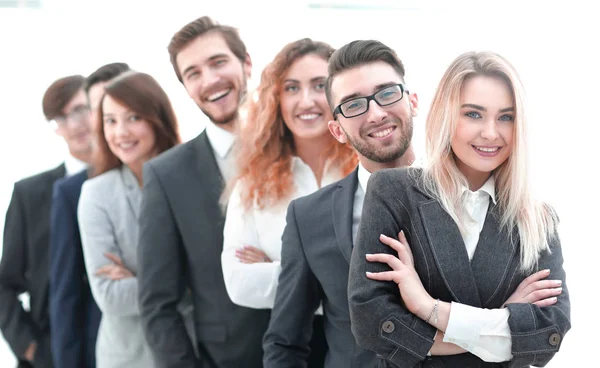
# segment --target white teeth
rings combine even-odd
[[[311,120],[315,119],[321,115],[319,114],[302,114],[298,117],[302,120]]]
[[[395,128],[391,127],[384,130],[372,133],[370,134],[374,137],[380,138],[389,135],[394,129]]]
[[[215,93],[209,96],[208,97],[207,99],[211,102],[213,102],[218,99],[224,96],[230,92],[232,90],[230,89],[226,89],[228,90],[223,90]]]
[[[475,146],[476,149],[485,152],[496,152],[501,147],[486,148],[488,147],[479,147]]]
[[[133,142],[129,142],[131,143],[120,143],[119,146],[121,149],[127,149],[132,147],[136,144]]]

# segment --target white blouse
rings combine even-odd
[[[229,200],[224,228],[224,244],[221,258],[225,284],[229,296],[233,303],[243,306],[258,309],[269,309],[273,308],[279,275],[281,271],[280,265],[282,244],[281,238],[286,224],[286,214],[289,203],[294,199],[311,194],[320,188],[312,169],[297,157],[293,157],[292,166],[294,189],[288,199],[283,200],[274,206],[261,209],[255,205],[247,211],[244,207],[241,200],[241,182],[236,183]],[[242,263],[236,256],[236,251],[246,245],[250,245],[262,250],[273,261],[250,264]],[[321,181],[321,186],[325,186],[341,179],[341,173],[338,168],[330,170],[327,166]]]

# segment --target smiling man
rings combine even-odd
[[[266,310],[249,309],[233,304],[226,292],[220,260],[223,243],[224,214],[219,204],[224,182],[235,175],[232,148],[234,140],[233,132],[240,123],[239,107],[246,93],[246,81],[251,71],[251,60],[236,29],[216,23],[208,17],[202,17],[188,24],[175,34],[168,48],[176,75],[185,87],[188,94],[211,121],[204,132],[191,141],[172,149],[147,163],[144,167],[143,180],[144,184],[140,220],[138,275],[141,314],[146,337],[156,359],[158,367],[262,367],[261,337],[268,323],[270,313]],[[195,332],[199,356],[196,355],[177,306],[190,291],[194,302]]]
[[[381,169],[408,166],[415,160],[411,144],[413,129],[413,119],[419,109],[417,95],[408,91],[404,79],[404,66],[393,50],[378,41],[368,40],[351,42],[333,53],[329,61],[326,94],[334,119],[328,123],[331,134],[342,143],[349,142],[359,156],[359,167],[345,178],[305,197],[292,201],[288,208],[287,224],[282,237],[281,271],[271,321],[264,339],[264,368],[297,367],[308,367],[309,345],[314,314],[319,306],[323,305],[325,332],[328,347],[325,368],[345,368],[349,367],[374,368],[378,366],[377,354],[357,346],[351,330],[347,291],[349,263],[361,215],[364,197],[370,174]]]
[[[0,329],[18,360],[20,367],[52,367],[48,293],[49,283],[48,271],[49,267],[48,258],[50,223],[53,184],[57,180],[81,171],[91,159],[91,138],[92,132],[89,109],[86,94],[84,90],[85,78],[77,74],[56,80],[45,92],[42,103],[44,115],[51,123],[57,135],[61,136],[67,145],[69,153],[64,163],[53,169],[22,180],[15,184],[11,201],[7,211],[4,231],[3,252],[0,267]],[[19,300],[19,295],[26,292],[30,295],[30,310],[26,311]]]

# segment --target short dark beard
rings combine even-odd
[[[363,140],[359,139],[355,139],[348,134],[344,128],[340,125],[352,147],[360,154],[370,160],[379,163],[389,163],[398,159],[404,155],[409,147],[410,146],[413,134],[413,126],[412,115],[407,122],[396,125],[396,129],[402,129],[401,141],[396,145],[388,147],[384,150],[375,150]]]

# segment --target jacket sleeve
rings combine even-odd
[[[395,283],[371,280],[366,277],[365,271],[375,272],[390,271],[389,266],[377,262],[371,263],[366,261],[366,254],[384,253],[393,254],[393,250],[379,241],[380,233],[395,238],[400,230],[404,230],[410,241],[407,214],[402,212],[398,203],[398,187],[393,185],[394,179],[390,179],[387,172],[376,172],[370,178],[365,198],[361,220],[350,264],[348,292],[352,331],[359,345],[374,352],[399,367],[413,367],[425,359],[433,344],[436,329],[408,311],[402,302],[398,287]]]
[[[27,291],[26,275],[28,271],[27,254],[27,238],[28,230],[22,194],[17,183],[14,188],[11,200],[7,211],[4,230],[2,259],[0,263],[0,329],[14,354],[21,359],[29,345],[37,339],[35,328],[29,313],[25,311],[18,297],[22,293]]]
[[[546,307],[541,307],[531,304],[516,303],[506,305],[510,312],[508,321],[511,332],[513,358],[507,365],[511,367],[519,367],[532,365],[539,366],[545,366],[559,349],[565,335],[571,327],[570,318],[570,305],[569,294],[566,283],[566,276],[563,266],[563,257],[559,238],[557,234],[550,239],[550,252],[546,251],[542,253],[538,261],[538,270],[549,269],[550,273],[549,279],[561,280],[563,289],[554,305]]]
[[[187,285],[184,277],[186,266],[183,244],[168,200],[159,179],[150,163],[144,164],[143,175],[144,184],[139,224],[140,228],[138,251],[138,277],[140,285],[139,299],[142,322],[146,339],[153,352],[158,367],[203,367],[196,356],[183,319],[178,309],[178,305],[182,299]]]
[[[265,368],[273,367],[306,368],[310,352],[309,343],[311,338],[314,315],[321,302],[321,293],[318,281],[312,272],[305,256],[296,220],[294,201],[288,206],[287,223],[282,238],[282,267],[274,305],[269,326],[263,341]]]
[[[92,293],[101,311],[112,315],[129,316],[139,315],[138,297],[138,277],[132,277],[119,280],[112,280],[105,277],[96,275],[96,271],[101,267],[112,263],[103,255],[108,252],[117,255],[122,254],[116,241],[114,230],[108,211],[102,203],[102,199],[98,197],[97,193],[93,192],[94,188],[88,186],[88,181],[83,185],[78,210],[78,218],[81,236],[85,265]]]
[[[70,202],[59,180],[54,186],[51,214],[49,261],[49,313],[51,329],[52,346],[52,355],[55,366],[60,367],[80,367],[84,365],[84,343],[86,339],[84,324],[84,299],[83,276],[85,271],[75,208]]]
[[[235,254],[236,250],[248,245],[260,248],[256,227],[253,216],[252,209],[245,209],[241,201],[240,186],[238,182],[233,191],[229,200],[224,228],[224,243],[221,258],[225,285],[229,296],[233,303],[250,308],[261,309],[268,309],[273,308],[278,279],[281,268],[279,261],[246,264],[239,261]]]

